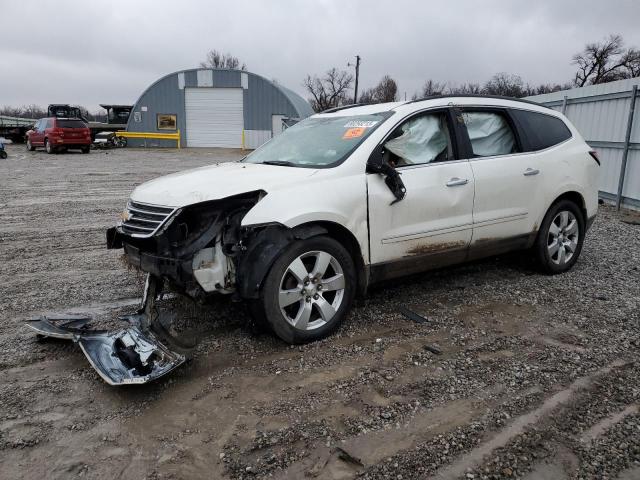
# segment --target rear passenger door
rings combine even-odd
[[[535,206],[542,177],[539,159],[523,153],[523,145],[516,122],[507,108],[469,107],[459,112],[465,126],[468,154],[475,181],[475,194],[473,212],[473,231],[469,257],[475,258],[494,254],[513,249],[525,247],[539,226],[535,225],[537,217],[532,214]]]

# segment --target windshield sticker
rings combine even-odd
[[[377,124],[379,122],[377,121],[349,121],[348,123],[343,126],[346,128],[370,128]]]
[[[350,128],[346,131],[342,137],[344,139],[351,139],[360,137],[364,134],[366,129],[363,127],[359,127],[355,128]]]

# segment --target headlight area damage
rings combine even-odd
[[[259,294],[260,282],[280,250],[298,234],[280,225],[269,225],[245,229],[241,227],[241,219],[266,193],[258,191],[214,201],[200,203],[177,210],[150,234],[136,232],[134,223],[126,221],[132,218],[144,222],[145,215],[153,215],[151,208],[146,214],[139,204],[129,205],[125,221],[107,231],[107,248],[123,248],[126,260],[133,266],[147,273],[144,292],[140,307],[136,312],[119,318],[126,324],[123,328],[112,331],[91,329],[92,318],[66,315],[44,316],[26,323],[40,335],[71,340],[77,342],[91,364],[105,381],[111,385],[140,384],[159,378],[185,362],[190,350],[178,339],[169,335],[167,327],[173,316],[164,313],[155,305],[165,287],[196,300],[214,293],[231,294],[239,298],[254,298]]]

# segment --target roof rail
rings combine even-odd
[[[515,101],[534,105],[546,108],[550,108],[539,103],[532,101],[514,97],[495,95],[473,94],[448,94],[446,95],[434,95],[414,100],[409,101],[406,103],[414,103],[422,101],[446,98],[485,98],[505,100]]]
[[[352,108],[369,105],[365,103],[355,103],[353,104],[344,105],[336,107],[335,107],[321,111],[321,112],[318,113],[331,113]]]

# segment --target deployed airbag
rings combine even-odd
[[[508,154],[514,152],[515,148],[515,140],[511,129],[507,122],[503,116],[495,113],[485,112],[469,112],[464,114],[464,118],[474,155],[481,157]]]
[[[442,117],[437,115],[425,115],[408,121],[401,127],[403,132],[400,136],[385,143],[385,148],[404,160],[405,164],[422,164],[431,162],[442,152],[448,148],[448,141],[446,129],[442,124]]]

